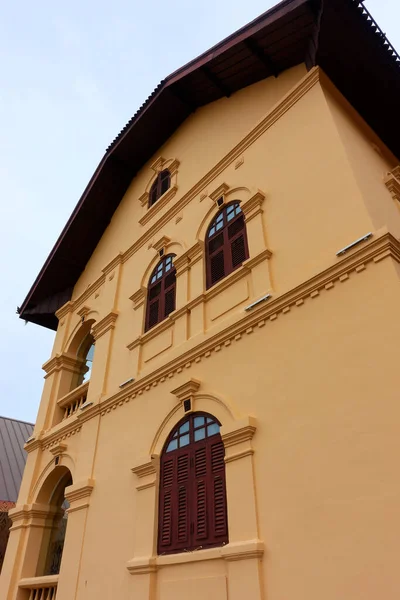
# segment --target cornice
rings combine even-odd
[[[102,271],[106,277],[108,275],[113,271],[121,264],[122,264],[122,254],[120,251],[102,270]]]
[[[69,301],[66,303],[58,309],[55,313],[56,316],[59,321],[63,318],[73,310],[73,302]]]
[[[41,443],[40,439],[33,439],[29,441],[28,441],[24,444],[24,448],[25,450],[28,454],[38,449],[39,448],[41,448]]]
[[[208,194],[209,197],[215,202],[222,197],[223,199],[225,198],[225,194],[229,191],[229,185],[225,183],[223,183],[217,187],[214,191]]]
[[[153,241],[152,248],[154,248],[157,252],[161,252],[159,251],[163,250],[165,251],[166,246],[171,242],[171,240],[168,236],[164,235],[163,235],[159,238],[154,242]]]
[[[115,323],[118,316],[118,311],[112,311],[93,326],[92,331],[93,336],[96,341],[103,335],[109,331],[115,328]]]
[[[132,473],[136,475],[140,479],[148,476],[157,474],[158,468],[158,463],[156,459],[153,458],[149,460],[148,459],[144,459],[135,466],[131,468]]]
[[[104,285],[107,276],[103,273],[100,277],[91,284],[88,287],[82,294],[72,301],[73,309],[77,309],[80,305],[90,298],[102,285]],[[116,258],[115,256],[112,260],[116,260],[119,255],[118,254]]]
[[[175,396],[178,400],[182,402],[186,399],[192,398],[193,396],[198,390],[201,384],[199,380],[192,378],[190,378],[178,387],[170,391],[170,393]]]
[[[13,525],[21,521],[32,519],[46,519],[51,516],[55,515],[59,511],[58,507],[55,507],[50,505],[40,504],[35,503],[31,504],[18,505],[14,508],[9,510],[8,514],[12,521]]]
[[[240,207],[245,217],[246,222],[248,222],[255,217],[263,212],[262,205],[265,199],[265,196],[259,189],[255,194],[245,201],[241,203]]]
[[[177,374],[211,356],[214,352],[229,351],[229,347],[248,335],[255,334],[261,328],[279,318],[283,318],[293,310],[298,310],[307,302],[314,302],[326,293],[331,293],[336,286],[342,285],[353,277],[357,277],[367,269],[368,265],[378,264],[382,259],[391,258],[400,264],[400,242],[388,231],[375,232],[375,237],[366,243],[345,254],[317,275],[305,281],[294,288],[255,307],[251,311],[242,313],[235,322],[186,351],[148,374],[143,376],[117,392],[103,399],[99,404],[89,408],[79,417],[80,424],[100,413],[103,417],[116,408],[120,407],[153,388],[166,382]],[[61,438],[60,432],[53,436],[47,435],[45,440]],[[66,428],[63,432],[65,438]]]
[[[50,450],[51,453],[55,456],[59,456],[64,453],[67,449],[67,444],[63,443],[58,443],[57,445],[53,446]]]
[[[251,441],[253,437],[256,430],[256,422],[254,418],[249,418],[248,423],[234,430],[228,431],[225,433],[222,431],[221,437],[224,442],[225,449],[245,442]]]
[[[68,501],[71,504],[75,502],[89,497],[92,493],[95,484],[94,479],[89,478],[87,479],[67,487],[65,490],[65,497]]]
[[[42,365],[42,369],[46,372],[46,377],[50,375],[54,372],[62,369],[71,370],[74,372],[79,370],[83,363],[83,361],[73,355],[70,355],[66,353],[57,354],[52,358],[47,361]]]
[[[400,166],[397,166],[385,177],[384,182],[387,188],[392,195],[393,199],[400,202]]]
[[[102,416],[108,413],[114,405],[122,405],[170,378],[176,373],[182,372],[183,368],[189,368],[193,363],[201,361],[203,357],[209,357],[214,350],[218,351],[240,341],[242,337],[253,333],[264,326],[270,321],[274,321],[280,316],[284,316],[294,309],[298,309],[307,301],[314,300],[322,294],[331,290],[338,284],[342,284],[349,279],[351,274],[358,274],[364,271],[368,262],[376,263],[389,256],[400,263],[400,242],[389,233],[385,232],[360,248],[350,252],[316,276],[304,282],[295,288],[272,299],[266,304],[261,304],[242,316],[239,320],[232,324],[222,331],[210,337],[147,375],[136,381],[117,394],[104,400],[100,406]]]
[[[61,426],[55,431],[50,430],[43,435],[40,439],[40,445],[43,450],[49,450],[53,447],[56,446],[70,437],[75,435],[81,431],[81,423],[77,424],[78,417],[73,416],[69,418],[62,421]],[[86,412],[82,414],[86,414]]]

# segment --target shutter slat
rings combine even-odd
[[[215,536],[220,536],[226,534],[226,514],[225,491],[225,487],[224,482],[221,477],[216,477],[214,481],[214,516],[215,532]]]
[[[212,472],[215,473],[224,470],[225,465],[224,460],[225,451],[224,450],[224,446],[222,440],[211,447],[212,465]]]
[[[204,477],[207,473],[206,447],[202,447],[202,448],[196,450],[195,453],[195,474],[196,478],[200,477]]]
[[[175,310],[175,287],[174,287],[168,291],[165,295],[164,308],[164,316],[166,317]]]
[[[224,254],[223,250],[210,258],[210,265],[211,285],[222,279],[225,275]]]
[[[246,257],[246,252],[244,236],[242,235],[233,240],[231,244],[231,253],[232,265],[234,269],[242,264]]]
[[[158,323],[159,305],[159,300],[156,300],[156,301],[149,305],[149,313],[148,328],[150,328],[156,324]]]
[[[178,542],[187,542],[188,540],[189,527],[188,510],[188,490],[184,487],[180,487],[178,494]]]
[[[207,537],[207,509],[206,486],[206,482],[203,480],[197,482],[196,495],[196,539],[201,540]]]
[[[171,544],[172,530],[172,495],[170,491],[164,493],[163,502],[161,521],[161,544],[164,546],[168,546]]]

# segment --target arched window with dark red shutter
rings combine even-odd
[[[145,332],[158,323],[164,320],[169,314],[175,310],[176,278],[176,271],[173,262],[174,255],[168,255],[160,261],[151,274],[148,287],[147,298],[147,307],[146,311]]]
[[[171,178],[169,170],[164,170],[157,174],[156,179],[152,185],[149,194],[149,208],[170,188],[171,182]]]
[[[196,412],[183,419],[171,433],[164,447],[161,459],[160,474],[158,545],[158,554],[172,553],[224,545],[228,542],[228,533],[224,449],[220,433],[220,424],[211,414]]]
[[[206,237],[206,273],[207,289],[228,275],[240,266],[249,256],[247,239],[246,226],[239,202],[234,202],[225,206],[215,217],[208,229]]]

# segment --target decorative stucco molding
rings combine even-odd
[[[14,508],[9,510],[8,515],[12,521],[12,527],[9,529],[13,530],[34,525],[44,526],[48,522],[50,523],[54,515],[59,512],[59,508],[45,504],[34,503],[32,504],[28,504],[18,505]]]
[[[400,165],[395,167],[392,171],[388,173],[384,180],[385,185],[391,194],[394,200],[400,201]]]
[[[74,303],[72,301],[68,301],[55,312],[55,314],[59,321],[62,319],[73,310]]]
[[[154,249],[159,253],[162,250],[166,251],[165,250],[168,245],[171,241],[171,240],[168,236],[164,235],[161,236],[161,237],[157,239],[153,242],[152,247]]]
[[[146,211],[139,221],[142,226],[149,222],[176,194],[178,189],[177,183],[178,169],[180,162],[176,159],[165,160],[163,157],[159,157],[150,167],[153,173],[148,182],[146,187],[146,191],[140,196],[139,201],[142,206],[146,207]],[[168,190],[150,207],[148,207],[150,190],[153,183],[158,174],[167,168],[170,173],[171,184]]]
[[[70,503],[70,507],[67,510],[68,514],[88,507],[89,505],[89,499],[92,493],[95,484],[94,479],[89,478],[69,486],[65,489],[65,496],[66,500]]]
[[[153,487],[156,485],[157,477],[159,470],[159,457],[153,456],[149,459],[148,457],[140,460],[138,462],[135,466],[131,468],[132,473],[136,475],[139,480],[139,482],[135,488],[139,491]]]
[[[225,183],[223,183],[217,187],[213,192],[209,193],[209,197],[215,202],[217,202],[221,197],[225,202],[225,196],[226,194],[229,190],[229,185]]]
[[[109,331],[115,328],[115,323],[118,316],[118,311],[112,311],[92,327],[92,333],[95,340],[97,340],[103,335]]]
[[[142,287],[134,293],[129,299],[133,302],[133,308],[135,311],[139,309],[144,303],[146,295],[146,288]]]
[[[54,357],[50,359],[42,365],[42,369],[46,372],[46,378],[52,374],[57,371],[64,370],[70,371],[74,373],[79,371],[83,362],[75,356],[65,353],[59,354],[58,352]]]
[[[170,392],[172,395],[176,396],[179,401],[182,402],[187,399],[192,400],[194,395],[198,390],[200,388],[201,382],[194,378],[190,378],[184,383]]]
[[[364,245],[338,259],[317,275],[303,282],[291,290],[273,298],[267,303],[262,303],[250,311],[245,313],[237,321],[193,347],[146,375],[107,397],[98,404],[90,407],[79,416],[79,424],[100,414],[103,418],[113,410],[126,404],[160,384],[164,383],[176,375],[207,358],[211,357],[215,351],[228,351],[231,345],[237,343],[247,335],[254,334],[265,326],[304,306],[308,302],[313,302],[323,297],[325,293],[332,293],[336,286],[351,280],[355,276],[359,276],[370,266],[388,258],[400,263],[400,241],[384,229],[374,233],[374,237]],[[51,430],[45,437],[47,445],[75,434],[81,429],[76,427],[76,423],[66,423],[54,434]],[[133,344],[138,343],[137,339]]]
[[[264,203],[265,198],[265,194],[259,190],[254,194],[247,200],[241,203],[240,207],[245,216],[246,223],[255,217],[263,212],[262,208],[262,204]]]
[[[264,543],[258,539],[230,543],[221,547],[206,549],[200,549],[196,551],[165,555],[146,557],[138,557],[129,561],[126,566],[131,575],[138,575],[151,573],[155,573],[160,567],[164,568],[171,566],[182,564],[202,562],[212,560],[236,561],[254,559],[259,560],[263,557],[264,551]]]
[[[53,446],[50,450],[51,453],[55,456],[59,456],[66,452],[67,448],[67,444],[63,443],[58,443],[57,445]]]

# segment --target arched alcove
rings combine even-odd
[[[47,477],[43,483],[37,495],[37,501],[43,507],[47,507],[46,527],[44,527],[40,548],[38,554],[36,575],[40,576],[55,575],[59,573],[60,569],[67,526],[69,504],[65,497],[65,489],[73,483],[72,475],[68,468],[64,466],[57,466],[53,470]]]

